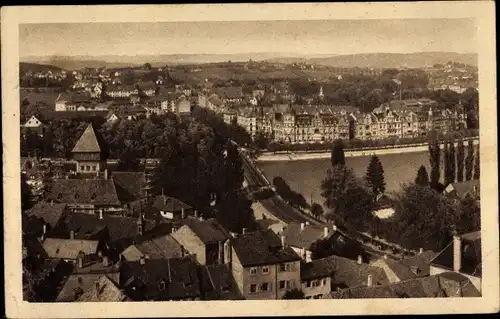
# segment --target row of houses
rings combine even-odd
[[[398,104],[394,103],[383,105],[370,113],[362,113],[357,108],[349,106],[303,105],[275,105],[271,107],[243,107],[235,110],[227,108],[221,112],[226,124],[235,121],[244,128],[253,136],[261,132],[276,141],[284,141],[293,143],[330,141],[338,138],[345,139],[378,140],[392,137],[401,138],[408,138],[426,135],[428,131],[433,130],[445,133],[460,130],[466,128],[466,114],[460,104],[453,110],[448,109],[440,110],[435,103],[429,102],[425,104],[418,101],[414,107],[409,100]]]

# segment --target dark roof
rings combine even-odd
[[[304,229],[301,229],[301,224],[293,222],[288,224],[284,229],[282,235],[285,236],[285,243],[290,246],[308,249],[310,249],[311,245],[318,240],[328,238],[334,233],[330,228],[328,231],[328,237],[324,237],[324,228],[320,226],[312,225],[304,225]]]
[[[386,285],[367,287],[361,287],[350,289],[344,289],[333,292],[325,298],[329,299],[350,299],[373,298],[425,298],[448,297],[480,297],[481,295],[468,278],[460,274],[447,272],[438,275],[416,278],[392,284]]]
[[[145,186],[146,182],[146,177],[144,172],[119,172],[117,171],[112,173],[111,178],[114,181],[119,200],[122,202],[129,202],[141,199],[142,190]]]
[[[42,111],[43,120],[50,120],[73,119],[77,119],[79,118],[84,119],[88,119],[93,117],[97,117],[106,118],[109,111],[107,110],[103,110],[81,111],[59,111],[46,110]]]
[[[333,275],[333,283],[349,287],[367,286],[368,276],[371,275],[373,284],[383,285],[390,283],[383,269],[378,267],[369,265],[365,263],[358,264],[358,262],[353,260],[337,256],[330,256],[328,257],[314,260],[309,263],[303,263],[301,266],[301,279],[311,279],[324,277]]]
[[[482,261],[481,238],[481,232],[479,231],[469,233],[460,235],[461,239],[461,253],[462,259],[460,272],[477,277],[482,277],[482,269],[481,265]],[[453,241],[444,249],[431,261],[431,265],[444,268],[449,270],[453,270]]]
[[[69,231],[73,230],[75,238],[94,238],[106,228],[109,234],[109,239],[111,242],[123,239],[138,237],[138,217],[128,217],[106,214],[104,214],[102,219],[95,215],[82,213],[72,213],[65,219],[67,230]],[[155,227],[155,222],[150,220],[145,220],[143,230],[144,233],[152,231]]]
[[[119,200],[114,182],[110,179],[58,179],[53,181],[53,184],[51,192],[48,196],[49,200],[53,200],[60,203],[73,204],[77,203],[80,204],[108,205],[117,206],[121,204]]]
[[[74,273],[70,275],[64,284],[58,295],[56,299],[57,302],[72,302],[77,300],[86,291],[90,290],[101,277],[104,273],[100,272],[98,273],[84,273],[80,274]],[[120,274],[116,270],[113,272],[109,272],[105,273],[107,277],[114,283],[118,284],[120,280]]]
[[[181,220],[181,224],[190,228],[200,239],[203,243],[208,244],[215,243],[226,240],[231,237],[228,232],[218,223],[216,219],[201,220],[196,218],[189,217]]]
[[[470,181],[466,181],[458,183],[454,183],[450,184],[450,186],[445,189],[445,192],[450,193],[454,191],[456,195],[460,198],[464,199],[466,196],[471,195],[475,196],[476,194],[480,194],[480,184],[479,180],[468,180]]]
[[[159,259],[163,258],[166,259],[171,258],[182,257],[183,251],[181,245],[169,234],[163,236],[157,237],[147,240],[141,242],[130,246],[121,253],[125,258],[125,259],[130,261],[137,260],[147,255],[153,259]]]
[[[65,239],[55,238],[47,238],[43,243],[43,247],[47,254],[49,258],[76,259],[79,253],[82,252],[86,255],[95,254],[97,253],[98,241],[96,240]]]
[[[128,298],[120,289],[110,278],[105,275],[101,275],[88,290],[83,293],[77,300],[79,302],[116,302],[127,301]]]
[[[423,277],[429,275],[430,267],[430,263],[438,254],[434,252],[429,250],[421,253],[412,257],[403,259],[398,262],[405,266],[409,269],[418,277]]]
[[[265,264],[275,264],[285,262],[298,261],[302,259],[295,253],[291,247],[282,247],[280,238],[270,230],[265,231],[259,231],[247,233],[238,237],[233,240],[232,244],[238,258],[243,266],[246,267]]]
[[[55,227],[58,222],[62,218],[66,208],[66,204],[53,203],[43,202],[38,202],[32,208],[27,211],[27,215],[31,217],[35,217],[41,219],[46,223],[48,223],[51,227]]]
[[[104,145],[102,145],[103,140],[98,138],[92,124],[89,124],[74,147],[71,153],[99,153],[104,150]]]
[[[121,272],[123,287],[126,288],[135,282],[140,281],[145,288],[143,298],[146,300],[159,300],[180,299],[197,297],[201,296],[196,264],[191,258],[173,258],[171,259],[146,259],[143,265],[140,261],[124,262]],[[165,283],[165,289],[162,290],[161,283]]]
[[[243,91],[242,87],[221,87],[217,89],[217,92],[221,97],[231,99],[235,99],[242,98],[243,96]]]
[[[177,199],[165,195],[161,195],[156,197],[153,207],[154,207],[162,211],[173,212],[180,212],[183,208],[186,210],[191,209],[192,207]]]
[[[237,284],[232,275],[230,268],[228,264],[223,264],[219,265],[203,265],[202,276],[205,299],[212,300],[243,300],[244,298],[239,291]]]

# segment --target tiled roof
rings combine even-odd
[[[305,225],[303,231],[301,228],[301,224],[293,222],[288,224],[284,229],[282,235],[285,236],[285,240],[286,244],[295,247],[307,249],[310,249],[311,245],[318,240],[331,237],[330,236],[334,233],[330,228],[328,232],[328,237],[324,237],[324,228],[319,226],[313,225]]]
[[[97,279],[94,284],[76,300],[79,302],[116,302],[127,301],[128,297],[124,294],[114,282],[105,275],[101,275],[98,280]]]
[[[422,253],[412,257],[401,260],[400,263],[405,266],[409,269],[418,277],[423,277],[429,275],[430,268],[430,264],[431,260],[435,258],[438,255],[434,252],[429,250]]]
[[[462,259],[460,272],[478,277],[482,277],[482,269],[481,265],[482,261],[482,256],[480,231],[477,231],[461,235],[461,243]],[[448,246],[439,253],[431,262],[432,265],[450,270],[453,270],[453,241]]]
[[[180,244],[169,234],[162,236],[143,241],[134,245],[129,246],[122,254],[126,260],[131,261],[138,260],[146,255],[153,259],[160,259],[162,258],[167,259],[171,258],[182,257],[183,252]]]
[[[48,196],[49,200],[53,200],[56,202],[68,204],[83,204],[108,205],[117,206],[121,204],[119,200],[114,182],[110,179],[58,179],[53,181],[53,184],[51,192]]]
[[[181,201],[175,198],[170,197],[165,195],[161,195],[156,197],[153,207],[154,207],[162,211],[175,212],[180,212],[184,207],[184,210],[188,210],[193,208],[192,207]]]
[[[181,220],[181,224],[189,227],[200,239],[204,244],[216,243],[220,241],[224,241],[230,237],[227,231],[218,223],[216,219],[201,220],[189,217]]]
[[[121,271],[122,280],[124,288],[134,284],[134,282],[140,281],[145,288],[143,299],[148,300],[160,300],[179,299],[201,297],[200,287],[196,264],[191,258],[175,258],[171,259],[146,259],[143,265],[140,261],[124,262]],[[165,286],[162,290],[162,282]]]
[[[98,138],[92,124],[89,124],[74,147],[72,151],[74,153],[100,153],[106,145],[103,145],[103,140]]]
[[[392,284],[386,285],[367,287],[361,287],[350,289],[344,289],[333,292],[325,298],[329,299],[351,299],[374,298],[426,298],[449,297],[480,297],[481,295],[468,278],[459,274],[446,272],[438,275],[416,278]]]
[[[58,222],[62,218],[66,208],[66,204],[53,203],[43,202],[38,202],[32,208],[27,211],[27,215],[31,217],[32,216],[41,219],[46,223],[48,223],[51,227],[55,227]]]
[[[142,188],[143,189],[146,183],[146,177],[144,172],[119,172],[117,171],[112,173],[111,178],[115,184],[118,197],[121,202],[129,202],[141,199]]]
[[[97,253],[98,241],[96,240],[89,240],[67,239],[51,238],[47,238],[43,243],[43,247],[47,253],[50,258],[76,259],[80,251],[88,255]]]
[[[212,300],[242,300],[245,298],[241,295],[228,264],[223,264],[221,265],[207,265],[203,266],[202,274],[203,284],[207,284],[204,288],[205,299]]]
[[[275,264],[285,262],[297,261],[301,259],[290,247],[281,247],[281,240],[272,231],[268,230],[269,231],[262,231],[250,232],[233,239],[232,244],[238,258],[244,267],[267,264]]]
[[[120,280],[120,273],[116,271],[104,273],[103,272],[97,273],[86,273],[78,274],[74,273],[69,276],[64,284],[57,297],[55,302],[71,302],[75,301],[87,291],[89,291],[95,284],[104,274],[114,283],[119,284]]]
[[[372,283],[380,285],[388,284],[389,281],[383,269],[363,263],[359,264],[355,261],[345,258],[337,256],[329,256],[329,257],[313,260],[312,262],[302,264],[301,269],[301,279],[311,279],[324,277],[333,274],[333,283],[339,285],[350,287],[355,287],[367,285],[369,275],[372,275]]]
[[[235,99],[242,98],[243,96],[243,91],[242,87],[221,87],[217,89],[217,92],[221,97],[231,99]]]

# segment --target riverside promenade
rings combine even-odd
[[[294,161],[303,160],[326,159],[331,157],[331,151],[312,151],[308,152],[302,151],[304,152],[291,152],[287,153],[279,152],[281,153],[265,152],[263,153],[255,160],[260,162],[279,161]],[[425,152],[428,150],[428,143],[422,143],[420,144],[413,144],[399,147],[369,148],[361,150],[353,150],[345,149],[345,157],[353,157],[377,155],[396,154],[400,153]],[[473,138],[473,145],[479,145],[479,138]],[[441,144],[440,147],[443,148],[445,144]],[[457,146],[458,142],[455,142],[455,146]]]

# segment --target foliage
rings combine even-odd
[[[21,206],[22,210],[29,209],[32,205],[32,194],[30,186],[27,183],[26,176],[23,174],[21,174],[20,184],[21,192]]]
[[[334,142],[331,154],[331,157],[332,167],[334,167],[337,165],[345,165],[345,161],[344,146],[343,142],[340,138],[334,141]]]
[[[323,207],[319,204],[317,203],[313,203],[311,207],[311,212],[313,216],[319,217],[323,215],[324,213]]]
[[[445,142],[444,144],[444,148],[443,152],[444,158],[443,162],[444,166],[444,186],[446,186],[449,184],[453,183],[453,179],[451,175],[451,161],[455,159],[451,157],[451,142]]]
[[[464,143],[463,139],[459,139],[457,149],[456,161],[457,169],[457,182],[463,182],[464,178],[464,168],[465,152]]]
[[[473,179],[477,180],[478,179],[480,178],[480,149],[478,146],[476,149],[476,154],[474,164],[474,172]]]
[[[423,248],[438,251],[448,244],[460,216],[458,207],[451,200],[429,188],[414,184],[404,186],[402,192],[398,194],[396,199],[398,203],[395,214],[392,222],[394,226],[392,237],[399,238],[399,243],[404,247],[414,249]]]
[[[335,218],[354,227],[358,227],[359,230],[366,230],[371,225],[373,216],[372,214],[374,202],[372,193],[370,189],[363,180],[356,178],[352,170],[341,165],[337,165],[328,170],[326,178],[322,181],[321,188],[322,192],[321,194],[325,199],[325,204],[331,211]]]
[[[232,232],[241,233],[243,228],[250,228],[254,224],[255,220],[252,208],[251,209],[252,201],[239,192],[235,191],[235,192],[228,194],[225,198],[216,208],[216,218],[224,228]]]
[[[429,158],[431,170],[430,177],[430,186],[433,188],[437,188],[439,184],[440,176],[440,159],[441,153],[439,140],[435,134],[431,134],[429,144],[428,146],[429,150]]]
[[[282,178],[278,176],[274,178],[272,182],[276,189],[276,191],[282,198],[293,206],[299,208],[309,208],[310,205],[308,204],[303,195],[297,192],[292,190],[286,181]]]
[[[385,187],[386,185],[384,177],[384,170],[379,158],[375,154],[370,158],[370,162],[367,168],[366,174],[365,178],[370,186],[374,195],[381,194],[385,192]]]
[[[467,181],[472,179],[473,174],[474,160],[474,148],[473,141],[469,140],[467,148],[467,156],[465,160],[465,178]]]
[[[287,291],[282,298],[283,299],[296,299],[294,300],[301,299],[305,299],[305,295],[304,295],[303,291],[296,288],[293,289],[288,291]]]
[[[121,171],[137,171],[139,168],[139,161],[133,149],[126,149],[125,151],[120,154],[118,161],[118,170]]]
[[[417,185],[424,186],[429,186],[429,179],[427,171],[425,167],[426,166],[421,165],[418,170],[416,180],[415,178],[415,182]]]

